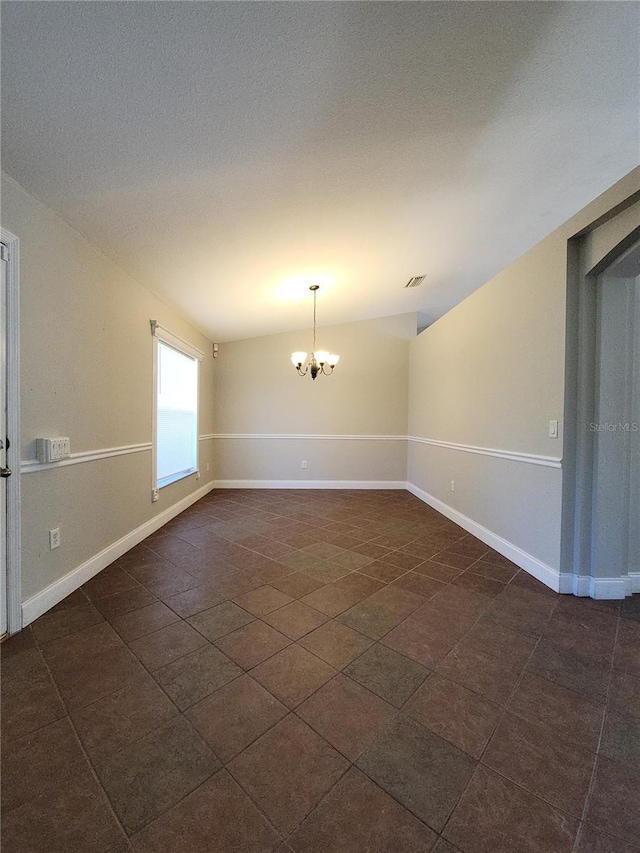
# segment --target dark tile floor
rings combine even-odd
[[[630,853],[640,848],[640,596],[617,603],[558,596],[470,535],[405,492],[224,491],[210,494],[127,554],[2,647],[3,853],[333,853]]]

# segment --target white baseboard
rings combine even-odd
[[[626,576],[617,578],[608,577],[600,578],[590,578],[590,585],[589,596],[595,599],[624,599],[631,591],[630,579]]]
[[[407,484],[403,481],[376,481],[344,480],[215,480],[212,488],[227,489],[328,489],[334,490],[338,489],[351,490],[406,490]]]
[[[413,484],[407,483],[408,491],[471,533],[553,590],[559,593],[598,599],[622,599],[635,592],[640,592],[640,573],[631,573],[627,576],[619,578],[611,577],[596,578],[590,577],[578,577],[570,573],[562,573],[505,539],[496,534]]]
[[[214,488],[214,483],[210,482],[200,488],[113,543],[38,593],[26,600],[22,605],[22,628],[26,626],[45,613],[129,550],[208,493]]]
[[[591,597],[591,590],[590,577],[577,576],[571,573],[561,573],[560,578],[560,587],[559,592],[563,593],[572,594],[579,597]]]
[[[553,590],[559,592],[572,591],[560,589],[561,575],[558,571],[522,549],[466,516],[442,501],[411,483],[407,483],[407,489],[417,497],[469,532],[536,578]]]
[[[622,599],[632,594],[640,592],[640,573],[635,572],[623,577],[606,577],[596,578],[589,576],[577,576],[567,573],[561,575],[561,587],[560,592],[568,592],[581,597],[590,597],[596,599]]]

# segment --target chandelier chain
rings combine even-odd
[[[313,319],[313,351],[312,355],[315,355],[316,349],[316,308],[317,290],[314,290],[313,293],[314,306]]]

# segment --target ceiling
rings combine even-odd
[[[307,327],[312,313],[308,284],[319,283],[319,325],[417,311],[426,323],[442,315],[639,163],[638,106],[638,3],[493,2],[80,2],[2,2],[3,169],[160,297],[178,308],[212,339],[222,341]],[[411,291],[402,287],[411,276],[427,273],[425,283]]]

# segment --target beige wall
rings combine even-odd
[[[408,362],[409,340],[416,335],[416,315],[410,314],[320,328],[317,340],[325,348],[342,356],[333,376],[299,378],[290,361],[291,352],[311,347],[311,329],[221,344],[216,369],[215,433],[253,438],[216,439],[216,473],[218,480],[381,481],[404,481],[406,477],[406,450],[404,441],[374,440],[371,436],[406,436],[407,420]],[[312,436],[347,436],[347,439],[316,439]],[[305,472],[301,467],[302,459],[309,463]],[[265,439],[264,434],[285,437]]]
[[[10,179],[3,178],[2,185],[2,225],[20,239],[21,299],[21,429],[23,460],[34,460],[36,437],[62,435],[70,437],[72,452],[91,451],[150,442],[152,426],[152,340],[149,323],[153,318],[206,352],[201,367],[201,397],[200,434],[213,432],[213,362],[210,343],[171,308],[150,293]],[[24,474],[22,479],[22,569],[23,601],[55,582],[106,547],[199,488],[213,477],[211,441],[200,442],[202,479],[197,481],[194,476],[162,489],[159,502],[151,504],[151,455],[149,451]],[[62,543],[56,551],[49,551],[48,530],[60,526]]]
[[[409,435],[433,440],[538,457],[561,457],[564,397],[567,266],[567,240],[640,189],[640,170],[637,169],[422,333],[410,344]],[[541,564],[558,572],[560,563],[560,513],[562,489],[562,469],[487,455],[479,456],[463,450],[409,442],[408,482],[525,552]],[[559,420],[559,439],[548,438],[548,420]],[[450,489],[450,480],[455,479],[455,492]]]
[[[560,441],[547,438],[548,419],[561,419],[563,406],[564,320],[566,240],[545,240],[418,336],[411,346],[411,365],[409,423],[409,434],[453,442],[560,456]]]

